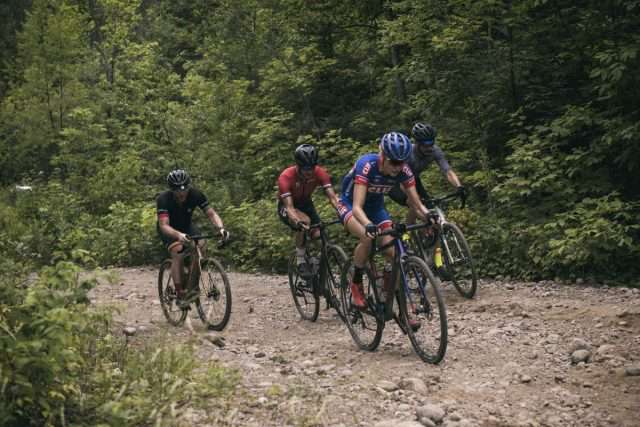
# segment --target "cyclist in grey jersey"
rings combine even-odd
[[[421,199],[428,199],[429,195],[422,183],[419,175],[435,161],[443,175],[445,175],[450,184],[457,188],[463,198],[466,197],[466,192],[457,175],[450,166],[442,150],[435,142],[437,132],[430,124],[416,123],[412,130],[412,135],[415,141],[411,156],[407,162],[414,174],[416,181],[416,189]],[[389,193],[390,198],[400,205],[407,206],[407,196],[400,186],[396,185]],[[416,220],[416,216],[411,208],[407,214],[406,223],[413,224]]]

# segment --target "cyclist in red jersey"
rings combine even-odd
[[[320,185],[324,190],[326,195],[333,207],[337,209],[338,199],[332,187],[330,176],[325,169],[318,165],[318,154],[316,148],[310,144],[302,144],[296,148],[294,155],[296,164],[285,169],[280,175],[277,182],[278,186],[278,204],[277,209],[278,215],[282,222],[296,232],[294,236],[296,251],[296,259],[300,275],[304,277],[311,273],[311,268],[305,263],[304,256],[305,251],[303,230],[312,224],[320,223],[320,219],[315,209],[311,196],[315,189]],[[316,238],[319,234],[319,230],[313,230],[312,237]]]

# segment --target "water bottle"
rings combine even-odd
[[[441,268],[443,266],[442,251],[440,247],[438,247],[440,246],[436,247],[434,255],[434,263],[437,269]]]

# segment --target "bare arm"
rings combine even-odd
[[[335,192],[332,187],[328,187],[325,189],[325,193],[330,202],[336,210],[338,207],[338,200],[337,196]]]
[[[353,199],[353,207],[352,211],[353,215],[358,221],[358,222],[364,226],[372,222],[371,221],[364,212],[363,208],[366,197],[367,187],[361,184],[355,184]]]
[[[451,169],[449,169],[446,176],[450,184],[456,187],[460,187],[461,185],[460,181],[455,172]]]
[[[288,219],[289,217],[293,223],[294,224],[296,224],[302,221],[302,219],[298,214],[297,216],[297,211],[294,207],[292,197],[288,196],[284,198],[283,197],[282,202],[287,212]]]
[[[407,201],[409,205],[414,211],[421,220],[426,221],[429,211],[422,203],[414,185],[410,187],[404,189],[407,195]]]
[[[181,242],[187,241],[186,234],[182,233],[170,226],[169,220],[169,216],[161,216],[159,219],[159,227],[161,232],[168,237],[172,237],[176,239]]]
[[[211,223],[211,224],[219,230],[224,230],[224,225],[221,219],[217,213],[213,208],[209,207],[208,207],[205,212]]]

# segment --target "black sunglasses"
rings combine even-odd
[[[402,160],[397,160],[389,159],[390,164],[393,166],[397,167],[403,165],[405,162]]]

